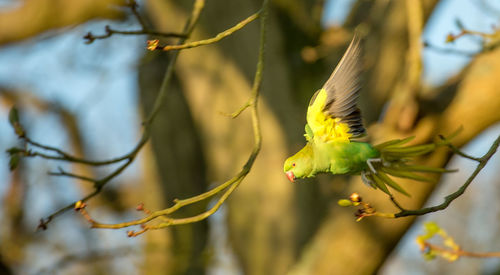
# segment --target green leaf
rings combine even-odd
[[[19,163],[20,157],[18,154],[13,154],[15,155],[11,155],[9,163],[9,170],[12,171],[16,169]]]
[[[464,24],[462,22],[459,18],[455,18],[454,22],[458,29],[459,28],[460,30],[464,30],[465,28]]]
[[[6,150],[6,151],[9,155],[10,156],[20,153],[24,153],[25,151],[24,149],[16,147],[12,147]]]

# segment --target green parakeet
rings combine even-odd
[[[440,145],[446,142],[412,146],[402,146],[412,139],[394,140],[375,146],[368,143],[355,140],[363,136],[367,133],[363,127],[361,113],[356,104],[361,85],[360,76],[362,68],[361,59],[362,54],[359,37],[355,35],[344,55],[323,87],[315,93],[310,101],[306,118],[305,135],[307,143],[300,151],[286,160],[284,164],[284,171],[291,182],[298,178],[314,177],[317,173],[348,174],[361,174],[364,182],[389,194],[388,186],[404,194],[409,194],[388,176],[408,178],[420,181],[428,181],[430,180],[414,172],[425,172],[438,173],[449,172],[449,170],[408,164],[411,158],[431,152]]]

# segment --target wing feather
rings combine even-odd
[[[362,70],[361,57],[362,55],[361,40],[359,36],[355,35],[344,55],[335,69],[323,87],[327,93],[327,99],[323,111],[333,118],[339,118],[341,122],[346,123],[348,126],[353,138],[364,135],[366,131],[362,123],[361,113],[357,105],[357,100],[359,96],[359,91],[361,87],[361,81],[360,77]],[[312,103],[316,97],[316,93],[311,101]]]

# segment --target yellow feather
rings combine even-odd
[[[315,138],[319,138],[321,140],[325,142],[332,141],[342,141],[349,142],[349,138],[353,135],[349,133],[350,130],[347,124],[341,122],[340,118],[334,118],[330,116],[323,112],[326,102],[327,98],[327,94],[325,89],[321,89],[314,100],[313,104],[308,107],[307,117],[307,121]]]

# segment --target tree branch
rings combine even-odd
[[[105,25],[105,34],[101,35],[95,35],[89,32],[83,37],[86,41],[84,42],[87,44],[92,44],[95,40],[104,39],[108,38],[115,34],[124,35],[148,35],[166,37],[183,38],[187,36],[181,33],[169,32],[162,32],[154,31],[149,29],[133,30],[126,31],[113,29],[109,25]]]
[[[241,29],[251,22],[258,18],[261,12],[262,11],[258,11],[247,18],[239,22],[234,26],[216,35],[215,37],[203,40],[190,42],[185,44],[179,45],[173,45],[159,46],[159,40],[152,40],[148,41],[148,49],[152,51],[155,50],[160,50],[165,51],[186,49],[191,48],[212,44],[218,42],[223,39],[231,35],[235,32]]]
[[[25,151],[25,157],[41,157],[45,159],[57,160],[84,164],[94,166],[99,166],[113,164],[125,160],[129,158],[133,155],[135,150],[123,156],[107,160],[100,161],[90,160],[73,156],[73,155],[58,148],[46,145],[41,144],[32,140],[26,136],[21,137],[27,144],[49,151],[56,153],[58,155],[50,155],[36,151],[28,150]]]
[[[477,167],[461,187],[456,191],[445,197],[443,203],[435,206],[423,208],[415,210],[408,210],[401,206],[392,195],[388,194],[393,205],[401,211],[397,213],[389,213],[379,212],[369,204],[362,201],[361,197],[356,193],[351,194],[348,200],[345,199],[339,200],[338,204],[343,207],[356,206],[361,206],[356,213],[357,221],[359,221],[365,217],[371,216],[375,216],[387,218],[398,218],[412,216],[419,216],[446,209],[452,202],[463,194],[474,179],[485,166],[487,163],[495,153],[500,145],[500,135],[493,143],[487,153],[479,158],[472,157],[462,152],[457,148],[448,144],[453,151],[459,155],[466,158],[477,161],[478,163]]]
[[[490,159],[496,152],[500,144],[500,135],[493,143],[488,152],[484,155],[478,160],[479,162],[476,168],[473,172],[461,187],[455,192],[445,197],[445,200],[441,204],[416,210],[403,210],[395,214],[395,218],[410,216],[418,216],[437,211],[443,210],[449,206],[452,202],[463,194],[474,179],[485,166]]]
[[[440,47],[431,43],[427,41],[424,41],[424,47],[428,49],[432,50],[436,52],[447,54],[452,54],[459,55],[467,57],[475,57],[478,53],[479,52],[466,51],[452,48],[448,48]]]
[[[429,260],[433,259],[437,256],[440,256],[444,258],[449,261],[456,261],[459,257],[464,256],[468,257],[485,258],[500,257],[500,252],[472,252],[463,250],[447,232],[434,222],[425,222],[424,225],[425,233],[416,237],[416,241],[419,246],[424,258]],[[433,244],[428,241],[434,237],[434,236],[438,236],[442,238],[442,245]]]
[[[138,22],[141,26],[141,30],[128,31],[124,31],[112,29],[109,25],[105,25],[105,30],[106,34],[102,35],[93,35],[90,31],[83,37],[86,41],[85,42],[86,44],[90,44],[98,39],[105,39],[110,37],[114,34],[127,35],[149,35],[165,37],[185,38],[188,36],[184,33],[164,32],[159,32],[152,30],[146,25],[145,21],[140,14],[138,10],[138,5],[135,0],[131,0],[127,5],[131,10],[134,16]]]
[[[120,166],[110,174],[107,176],[94,182],[95,190],[86,196],[79,200],[71,203],[55,212],[44,219],[41,219],[38,228],[46,229],[48,224],[56,217],[69,210],[74,208],[77,203],[86,201],[100,193],[101,189],[111,180],[118,175],[132,163],[138,153],[150,138],[151,124],[152,124],[156,115],[161,107],[168,90],[167,87],[173,73],[173,68],[179,52],[175,52],[171,57],[171,59],[168,65],[158,94],[155,100],[155,104],[146,121],[143,123],[144,127],[144,131],[140,140],[134,149],[129,154],[117,159],[126,160],[126,162]],[[185,25],[184,32],[189,36],[197,23],[205,2],[204,0],[197,0],[194,4],[192,12]],[[181,38],[178,43],[180,44],[184,43],[187,38]]]
[[[436,251],[442,253],[446,253],[455,255],[458,257],[462,256],[480,258],[500,258],[500,252],[475,252],[465,251],[461,249],[456,251],[451,249],[444,248],[427,242],[425,242],[424,245],[425,249],[428,249]]]
[[[97,180],[93,178],[88,177],[75,174],[68,172],[67,172],[60,167],[58,168],[60,172],[49,172],[48,174],[52,176],[61,176],[78,179],[85,181],[91,182],[95,183]]]
[[[187,224],[203,220],[215,213],[249,173],[261,148],[262,141],[258,111],[258,101],[262,79],[262,73],[264,69],[264,60],[266,36],[267,0],[264,0],[263,4],[261,20],[261,27],[259,53],[257,67],[253,83],[251,95],[248,105],[251,107],[251,114],[254,137],[254,144],[252,152],[242,169],[237,175],[224,183],[202,194],[182,200],[174,200],[174,205],[166,209],[152,212],[145,211],[148,215],[147,217],[133,221],[115,224],[107,224],[99,223],[90,217],[85,209],[85,205],[79,202],[76,204],[79,211],[91,225],[92,228],[111,229],[117,229],[137,225],[141,225],[142,229],[138,231],[128,231],[128,237],[137,236],[149,230],[159,229],[174,225]],[[226,190],[209,210],[194,216],[183,218],[171,218],[167,216],[186,206],[194,204],[212,197],[222,192]],[[153,225],[145,224],[159,217],[162,217],[162,222]],[[141,211],[144,208],[140,207]]]

